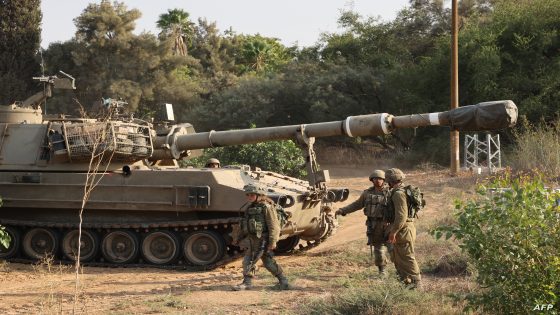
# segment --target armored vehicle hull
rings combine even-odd
[[[136,169],[125,175],[121,172],[96,173],[99,181],[92,191],[82,216],[81,259],[85,262],[101,262],[111,264],[126,264],[145,263],[157,265],[177,265],[188,264],[213,266],[223,259],[234,255],[237,247],[231,245],[238,219],[245,200],[243,186],[258,179],[258,184],[267,186],[271,196],[283,205],[291,216],[289,222],[283,229],[283,235],[289,239],[280,242],[279,251],[288,251],[294,248],[300,239],[316,242],[327,237],[333,227],[324,203],[320,198],[309,193],[307,182],[270,172],[251,171],[246,168],[202,169],[167,168],[163,169]],[[87,174],[74,172],[19,172],[10,171],[0,173],[0,183],[4,204],[0,211],[0,222],[12,236],[11,248],[0,252],[0,258],[40,259],[47,252],[62,260],[73,260],[77,254],[77,243],[80,214]],[[345,196],[338,199],[347,198],[347,192],[331,191]]]

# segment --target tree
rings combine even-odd
[[[41,28],[40,28],[42,15],[40,9],[40,0],[0,0],[0,87],[0,104],[10,104],[17,100],[21,101],[35,93],[32,88],[35,86],[32,81],[32,77],[40,74],[40,68],[35,56],[39,48]]]
[[[186,56],[187,54],[188,45],[193,37],[193,28],[194,24],[189,19],[189,13],[181,9],[169,9],[168,12],[160,15],[156,25],[161,29],[160,36],[171,38],[174,42],[173,51],[175,55]]]
[[[207,90],[206,97],[209,97],[213,93],[235,84],[237,77],[235,74],[234,37],[221,35],[218,30],[215,22],[210,23],[205,19],[200,18],[198,23],[194,28],[194,35],[190,54],[200,62],[202,75],[205,79]]]
[[[290,55],[290,50],[281,44],[277,38],[269,38],[258,35],[237,35],[236,41],[237,45],[236,52],[236,63],[238,67],[239,74],[251,73],[260,74],[264,74],[277,71],[282,66],[286,64],[295,56]]]
[[[65,43],[51,45],[45,53],[47,59],[49,71],[57,71],[61,65],[71,69],[65,70],[76,77],[77,84],[76,99],[89,110],[104,97],[122,98],[128,102],[128,110],[135,111],[141,103],[145,112],[152,111],[151,107],[160,102],[170,102],[185,106],[198,97],[200,86],[194,79],[198,63],[193,57],[173,55],[170,41],[160,41],[150,33],[134,34],[135,21],[140,17],[140,11],[133,9],[129,11],[123,3],[104,1],[98,4],[90,4],[75,21],[77,28],[75,39]]]

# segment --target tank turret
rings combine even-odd
[[[80,260],[94,265],[143,264],[171,266],[188,265],[216,266],[233,257],[239,249],[232,243],[245,200],[243,186],[254,183],[266,188],[268,195],[283,206],[291,216],[283,228],[277,251],[289,252],[299,244],[316,245],[331,235],[336,224],[331,211],[331,203],[346,200],[349,190],[328,188],[328,172],[318,169],[312,148],[315,137],[381,135],[390,133],[396,129],[436,125],[446,126],[460,131],[502,129],[516,124],[517,109],[512,101],[488,102],[439,113],[393,116],[387,113],[353,116],[340,121],[238,130],[196,133],[191,124],[171,124],[169,103],[165,107],[168,117],[155,123],[137,119],[120,111],[123,102],[109,99],[103,102],[104,119],[69,118],[64,116],[51,117],[42,115],[40,104],[51,94],[51,87],[74,88],[73,80],[68,75],[63,79],[44,77],[39,78],[48,88],[23,102],[0,107],[0,189],[4,205],[0,209],[0,224],[5,226],[12,239],[9,249],[0,248],[0,259],[39,259],[48,253],[63,261],[74,261],[80,247]],[[285,139],[293,139],[307,148],[309,177],[306,181],[267,171],[252,170],[248,167],[230,168],[179,168],[176,161],[191,156],[198,149]],[[87,197],[84,207],[81,236],[78,229],[85,190]]]

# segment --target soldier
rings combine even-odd
[[[205,167],[208,168],[220,168],[220,161],[218,159],[214,158],[211,158],[207,160]]]
[[[386,267],[387,261],[386,257],[385,230],[385,225],[384,217],[388,193],[388,187],[384,184],[385,178],[385,172],[381,170],[376,170],[370,175],[369,179],[373,184],[373,186],[363,191],[359,198],[351,204],[337,210],[335,214],[344,216],[347,214],[363,208],[367,218],[366,222],[367,230],[366,234],[368,241],[367,245],[374,247],[374,259],[379,271],[382,276],[386,276]]]
[[[393,168],[385,171],[386,179],[390,187],[390,197],[387,209],[386,219],[390,224],[388,231],[388,243],[392,244],[393,248],[391,252],[391,256],[400,279],[406,284],[410,284],[410,288],[419,288],[421,279],[420,270],[416,261],[414,251],[414,245],[416,237],[416,229],[413,223],[414,219],[409,213],[409,206],[406,193],[403,188],[402,181],[405,177],[404,173],[399,169]]]
[[[244,215],[241,219],[241,237],[245,238],[240,242],[247,247],[243,261],[243,282],[233,288],[236,290],[244,290],[252,288],[252,281],[255,271],[257,261],[261,259],[265,268],[275,276],[279,281],[277,288],[282,290],[289,289],[288,279],[284,276],[282,268],[278,265],[273,256],[273,251],[276,247],[277,242],[280,234],[280,224],[274,202],[266,196],[263,188],[250,184],[244,187],[249,205],[246,210]]]

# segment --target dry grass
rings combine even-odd
[[[52,256],[48,255],[43,258],[31,266],[32,272],[37,281],[42,293],[38,294],[33,304],[29,306],[35,313],[48,314],[55,314],[76,313],[78,314],[87,313],[87,306],[88,298],[83,291],[83,282],[77,295],[77,303],[74,304],[74,265],[56,264]]]
[[[0,272],[3,273],[9,273],[11,271],[10,266],[10,264],[6,261],[0,261]]]
[[[520,170],[529,170],[538,169],[547,174],[554,174],[553,176],[560,174],[560,119],[549,125],[542,123],[540,125],[532,126],[527,123],[523,124],[524,131],[516,134],[515,137],[516,143],[514,151],[509,156],[513,169]]]

